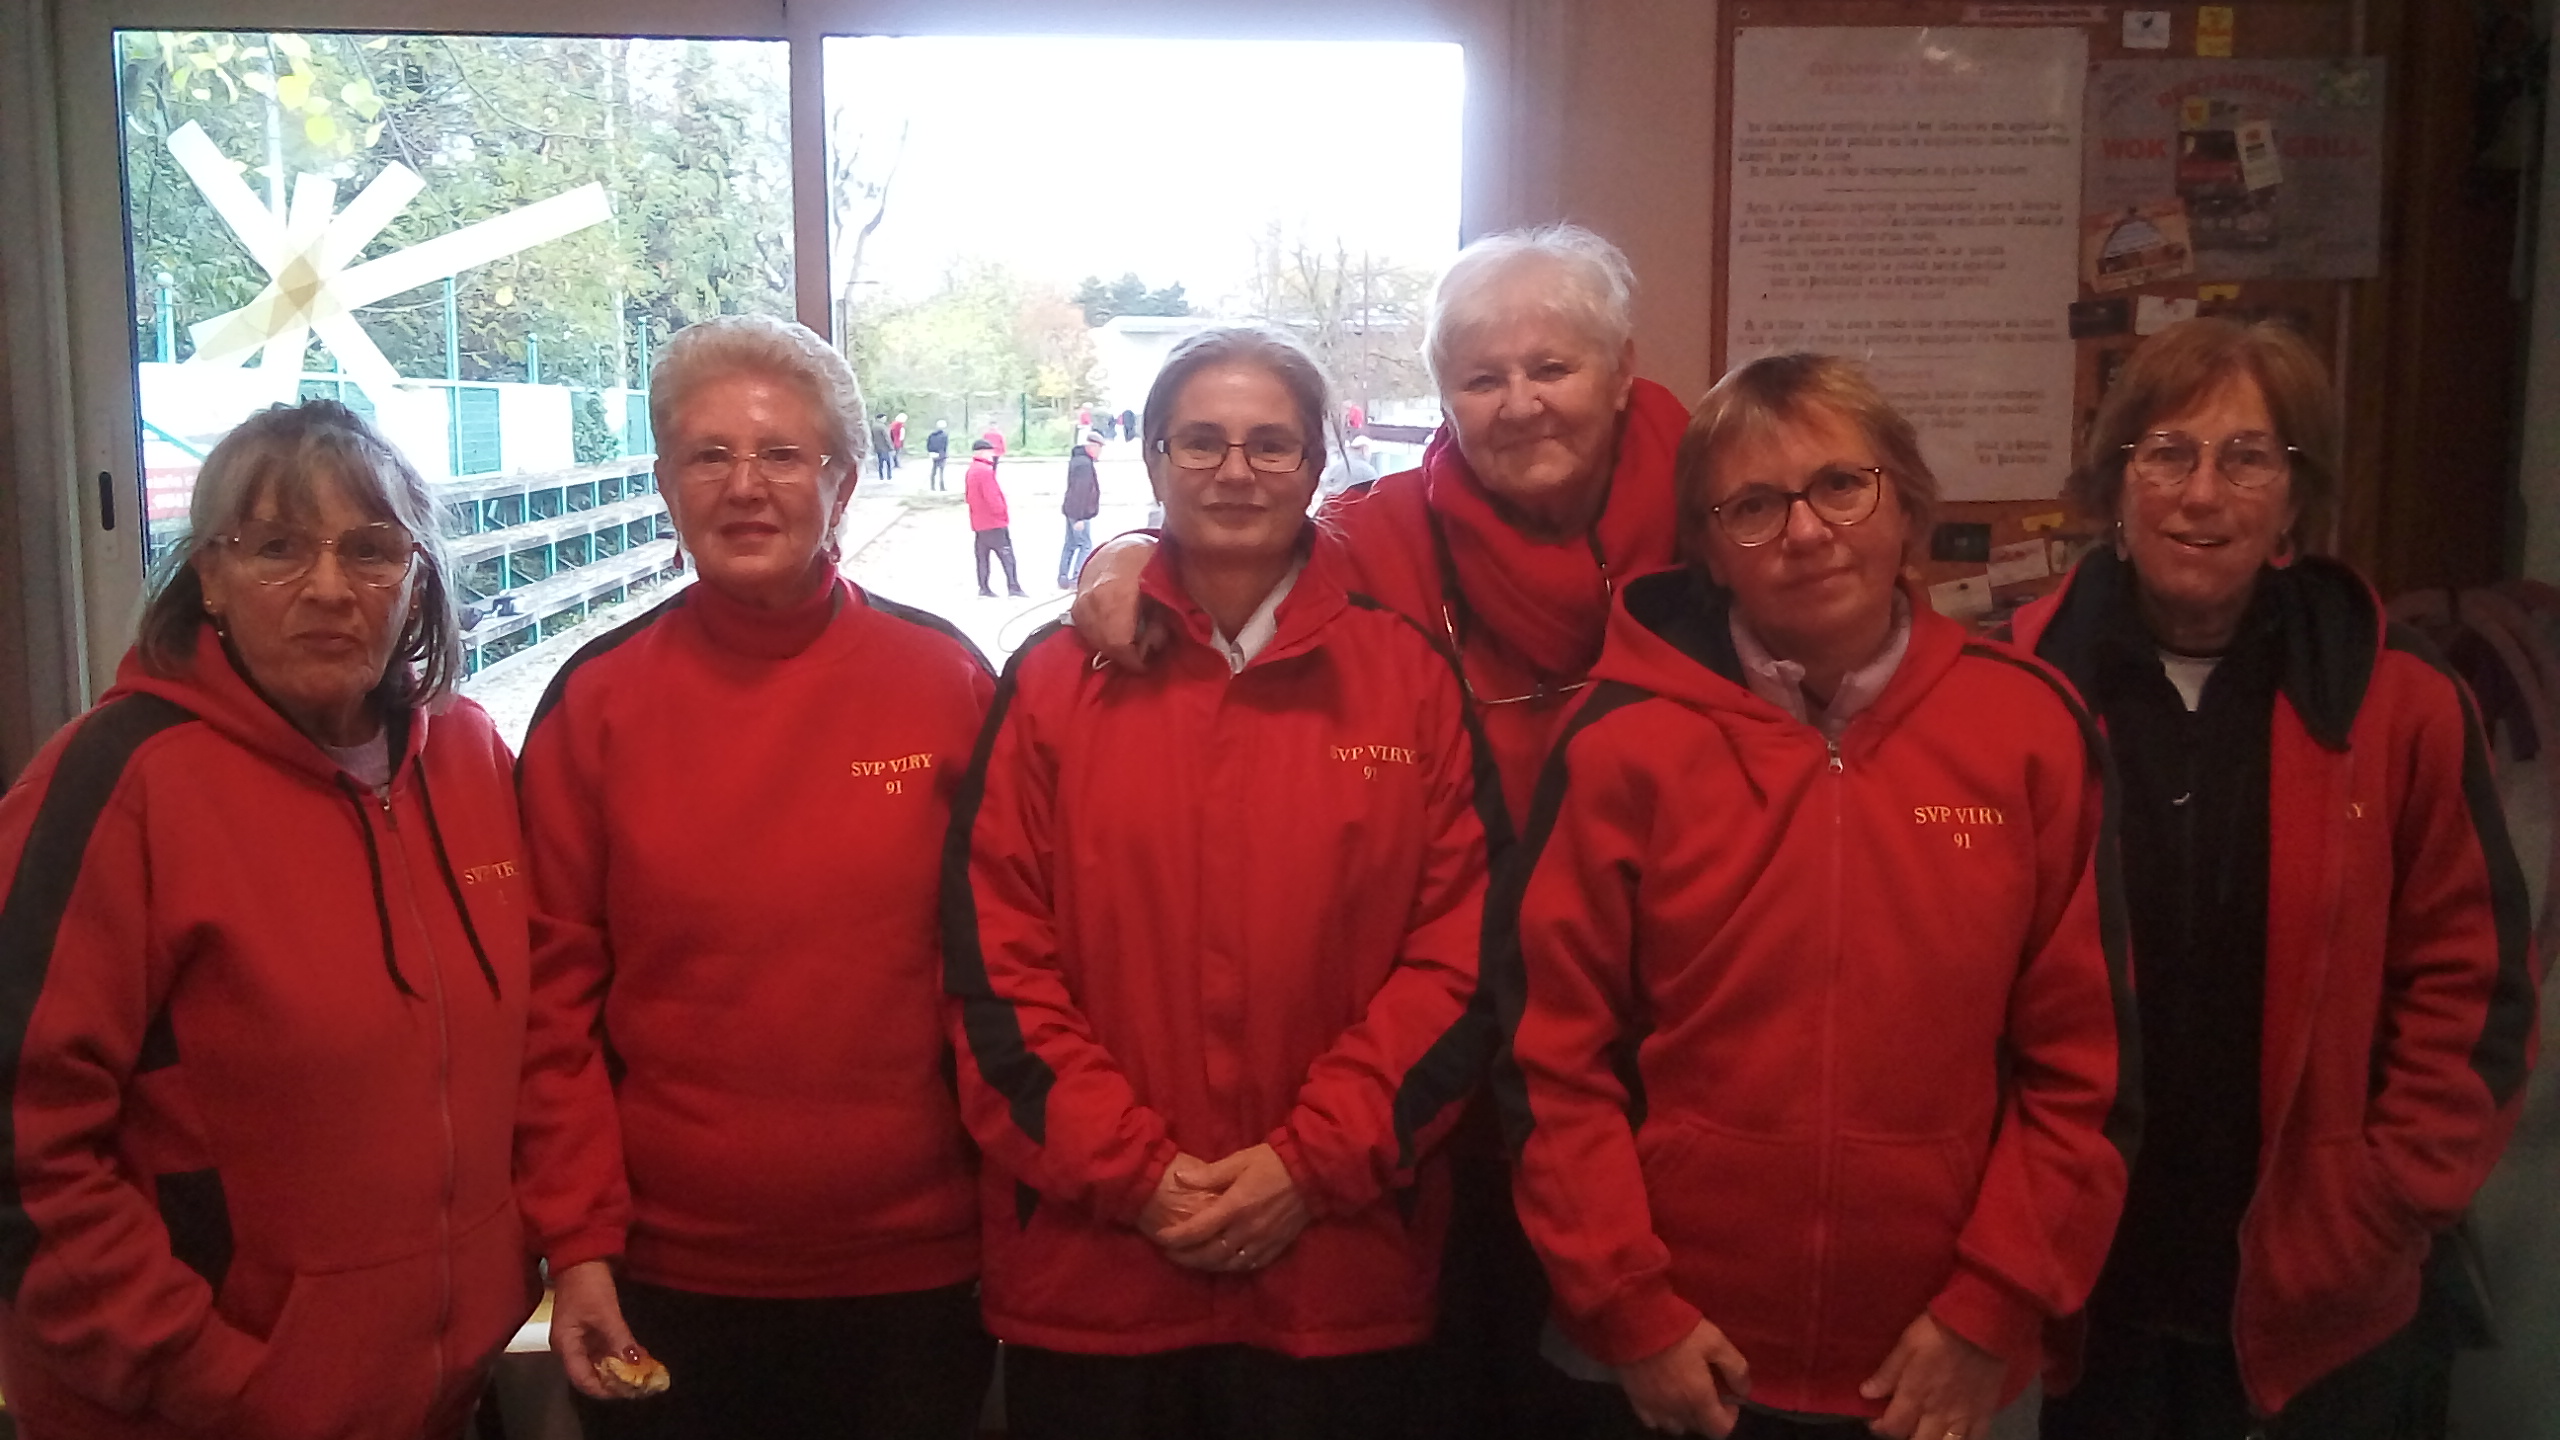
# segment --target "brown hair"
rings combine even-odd
[[[1174,404],[1185,384],[1201,371],[1228,364],[1252,365],[1271,373],[1288,391],[1298,411],[1307,451],[1306,462],[1320,475],[1329,458],[1327,420],[1331,412],[1330,388],[1319,363],[1301,343],[1285,334],[1256,327],[1222,327],[1203,331],[1182,341],[1168,355],[1145,398],[1142,426],[1145,462],[1152,477],[1163,458],[1158,447],[1168,436]]]
[[[1681,541],[1693,559],[1698,558],[1696,542],[1710,520],[1709,473],[1718,456],[1737,443],[1821,410],[1858,427],[1883,463],[1909,525],[1909,545],[1924,545],[1938,504],[1938,482],[1920,450],[1916,428],[1884,399],[1856,361],[1806,351],[1761,356],[1725,374],[1699,402],[1680,444],[1674,467]]]
[[[323,475],[335,481],[357,509],[403,526],[419,546],[418,577],[404,625],[377,695],[387,704],[427,706],[450,695],[463,676],[461,628],[447,576],[449,564],[436,505],[422,476],[365,419],[336,400],[316,398],[260,410],[230,431],[203,459],[190,502],[189,526],[156,565],[138,627],[137,652],[145,671],[166,678],[185,674],[194,661],[206,601],[195,561],[206,545],[237,528],[271,492],[286,514],[311,510],[312,488]]]
[[[2242,324],[2216,316],[2178,322],[2145,341],[2134,351],[2099,406],[2079,464],[2065,484],[2065,499],[2086,518],[2104,526],[2118,519],[2128,447],[2161,422],[2207,401],[2212,393],[2243,374],[2257,382],[2280,441],[2295,448],[2289,492],[2297,514],[2290,533],[2297,547],[2307,547],[2325,536],[2336,500],[2340,423],[2326,367],[2311,345],[2291,327],[2270,321]]]

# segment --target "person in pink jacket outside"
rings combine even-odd
[[[964,480],[964,491],[971,527],[974,532],[978,594],[991,597],[989,557],[1000,558],[1011,596],[1021,597],[1027,594],[1020,586],[1009,530],[1009,511],[1006,498],[998,480],[996,447],[985,437],[973,442],[971,460]]]

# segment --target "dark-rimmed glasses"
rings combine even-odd
[[[1771,543],[1784,533],[1795,502],[1802,501],[1817,518],[1833,526],[1857,525],[1875,512],[1887,472],[1885,467],[1832,465],[1817,470],[1801,488],[1790,490],[1766,483],[1747,484],[1709,511],[1730,541],[1746,549]]]
[[[264,585],[281,585],[300,580],[313,570],[323,549],[334,551],[343,572],[353,581],[378,590],[393,587],[406,576],[419,547],[405,527],[386,521],[352,527],[335,537],[323,537],[288,522],[252,520],[221,539],[252,580]]]
[[[1307,447],[1298,437],[1279,432],[1257,433],[1242,441],[1229,441],[1221,434],[1203,431],[1183,434],[1156,441],[1153,447],[1179,469],[1195,471],[1215,470],[1223,465],[1229,452],[1242,448],[1249,468],[1264,473],[1291,473],[1303,465]]]
[[[2292,458],[2300,453],[2299,448],[2283,444],[2268,432],[2252,430],[2232,433],[2213,446],[2217,473],[2233,487],[2243,490],[2260,490],[2289,474]],[[2166,489],[2183,485],[2194,475],[2208,446],[2204,441],[2183,431],[2167,430],[2152,432],[2120,448],[2127,456],[2126,472],[2150,485]]]

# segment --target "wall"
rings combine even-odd
[[[2529,272],[2531,289],[2526,374],[2521,406],[2519,485],[2525,512],[2522,571],[2531,578],[2560,585],[2560,105],[2550,101],[2560,94],[2560,47],[2553,47],[2551,79],[2546,91],[2546,109],[2539,179],[2540,202],[2534,220],[2535,245]]]

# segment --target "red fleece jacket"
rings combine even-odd
[[[1724,596],[1691,575],[1671,571],[1625,587],[1596,676],[1540,782],[1528,829],[1490,905],[1489,930],[1516,930],[1517,949],[1487,962],[1516,1022],[1511,1061],[1495,1075],[1522,1143],[1516,1186],[1522,1223],[1548,1269],[1566,1333],[1600,1360],[1624,1364],[1664,1350],[1707,1317],[1749,1361],[1753,1400],[1786,1410],[1873,1418],[1885,1408],[1857,1391],[1922,1312],[2009,1362],[2012,1394],[2040,1365],[2042,1323],[2076,1311],[2095,1282],[2121,1206],[2138,1096],[2117,1083],[2133,1027],[2097,731],[2059,678],[2018,654],[1970,640],[1917,600],[1906,657],[1882,694],[1834,743],[1751,693],[1740,676]]]
[[[775,1298],[875,1294],[959,1283],[977,1270],[974,1164],[952,1092],[940,1019],[935,870],[949,805],[993,683],[981,659],[948,625],[837,583],[797,612],[757,613],[700,584],[584,648],[555,679],[527,737],[520,778],[539,897],[532,1066],[524,1104],[523,1205],[554,1268],[621,1253],[635,1278],[691,1291]]]
[[[389,735],[397,768],[386,795],[364,792],[251,688],[207,627],[186,678],[149,677],[129,655],[103,703],[56,736],[0,805],[0,1038],[0,1108],[14,1184],[0,1195],[0,1386],[23,1433],[39,1436],[409,1437],[458,1431],[494,1357],[530,1309],[535,1292],[510,1183],[510,1145],[526,1030],[528,896],[506,750],[476,705],[398,716]]]

